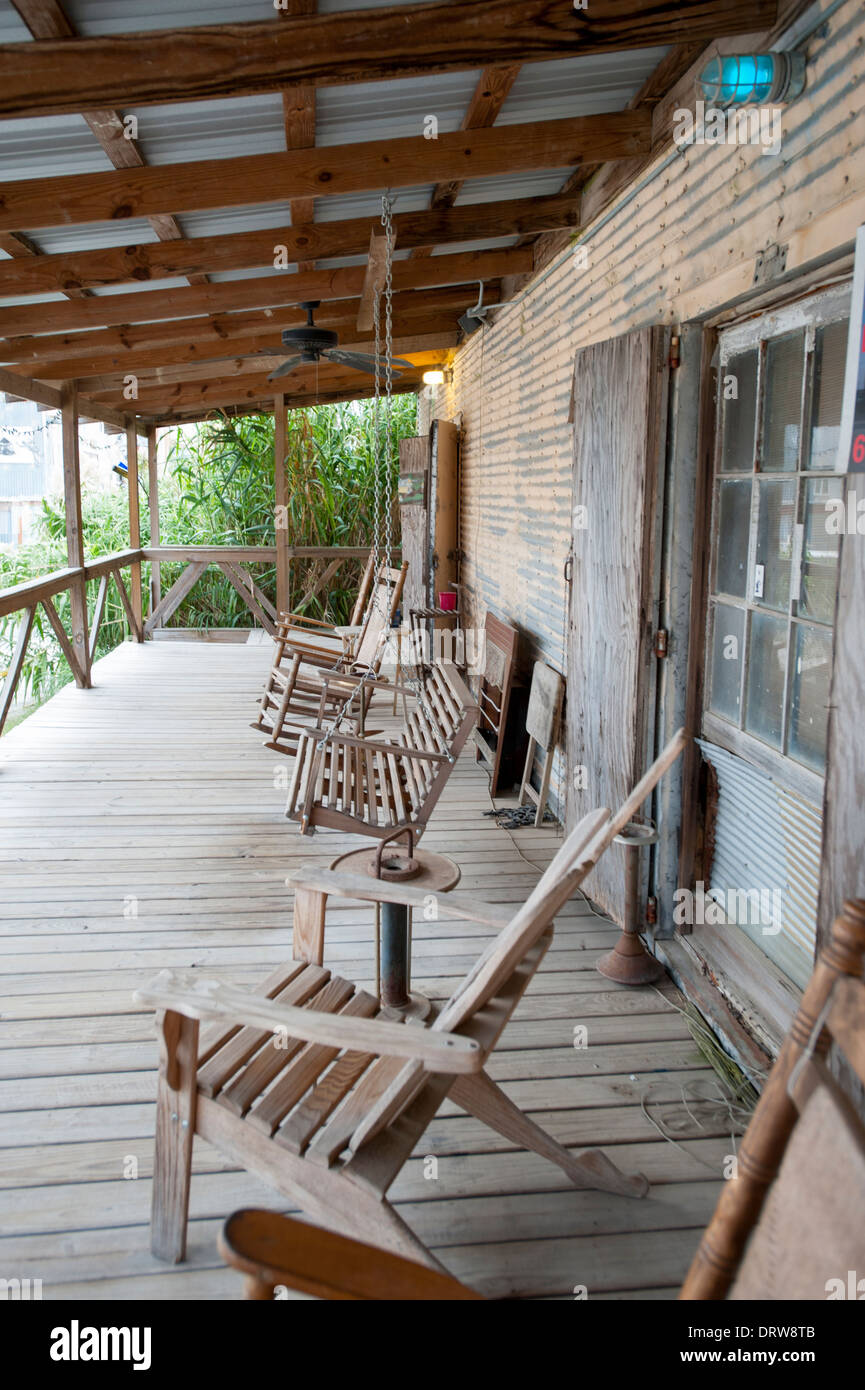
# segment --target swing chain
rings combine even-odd
[[[392,416],[393,378],[392,346],[393,328],[392,306],[393,200],[388,192],[382,196],[381,223],[384,229],[386,241],[384,292],[385,308],[384,345],[381,332],[381,290],[374,295],[373,306],[375,349],[375,368],[372,424],[374,469],[374,605],[381,614],[381,586],[377,583],[382,545],[382,509],[384,509],[384,557],[386,562],[385,609],[382,618],[390,612],[392,584],[393,521],[392,470],[393,426]],[[376,675],[371,665],[361,676],[357,684],[337,711],[316,746],[321,749],[328,743],[359,694],[363,703],[363,686]],[[422,680],[417,680],[410,671],[405,671],[408,681],[425,717],[434,725],[435,719],[425,697]],[[382,359],[384,363],[385,398],[384,447],[382,458],[381,395]],[[446,757],[451,764],[456,760],[449,752]],[[381,635],[387,642],[389,634],[385,630]]]

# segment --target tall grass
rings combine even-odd
[[[193,430],[178,430],[170,445],[167,468],[160,482],[160,541],[168,545],[275,545],[276,529],[274,481],[274,418],[262,415],[210,421]],[[374,527],[375,452],[372,401],[322,405],[289,413],[285,462],[288,504],[287,526],[290,545],[363,547],[372,543]],[[62,499],[44,499],[35,542],[12,553],[0,553],[0,590],[66,566],[65,519]],[[209,568],[170,620],[171,627],[248,627],[253,620],[246,606],[220,570]],[[39,607],[17,696],[35,707],[72,678],[51,628]],[[84,552],[89,558],[129,547],[126,491],[83,497]],[[323,593],[305,611],[340,622],[348,619],[363,562],[346,562]],[[381,469],[382,496],[394,496],[399,440],[416,432],[416,396],[403,394],[392,401],[392,457]],[[110,586],[96,654],[102,656],[124,639],[125,622],[120,600]],[[327,561],[297,561],[292,565],[290,604],[296,606]],[[9,665],[20,615],[0,619],[0,673]],[[275,565],[269,563],[246,566],[270,601],[276,602]],[[161,564],[163,594],[183,570],[182,564]],[[55,599],[61,619],[68,625],[70,617],[68,593]],[[150,543],[148,508],[142,495],[142,543]],[[88,585],[88,610],[94,612],[98,583]],[[394,504],[394,539],[398,541],[398,509]],[[143,582],[149,581],[149,566],[143,566]]]

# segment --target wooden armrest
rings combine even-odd
[[[307,615],[299,614],[291,614],[281,613],[278,618],[278,626],[285,627],[308,625],[326,629],[331,632],[335,631],[334,625],[326,620],[319,620]]]
[[[192,1018],[215,1019],[271,1030],[313,1043],[379,1056],[395,1056],[422,1063],[426,1070],[455,1075],[480,1071],[484,1054],[477,1041],[459,1035],[400,1023],[334,1014],[282,1004],[191,970],[163,970],[150,984],[134,992],[134,1000]]]
[[[375,741],[369,738],[348,735],[329,731],[321,726],[314,729],[310,728],[305,731],[308,738],[316,738],[320,741],[326,738],[328,743],[338,743],[370,750],[374,752],[382,752],[386,754],[442,763],[451,761],[447,755],[425,750],[414,749],[402,744]]]
[[[352,625],[341,625],[333,627],[334,632],[341,637],[356,636],[363,631],[363,624],[356,624]]]
[[[363,673],[351,670],[345,671],[331,670],[323,673],[320,678],[324,681],[330,680],[347,682],[353,681],[359,684],[363,681],[364,686],[371,690],[383,690],[391,694],[403,694],[416,700],[416,694],[411,688],[402,684],[376,678],[364,678]]]
[[[291,872],[288,880],[297,888],[303,888],[333,896],[364,901],[397,903],[422,910],[429,902],[429,891],[408,885],[373,879],[367,876],[322,868],[311,862]],[[509,924],[514,915],[511,909],[501,905],[487,903],[467,893],[449,892],[442,895],[442,901],[453,911],[455,916],[499,929]]]
[[[218,1248],[225,1262],[244,1274],[252,1282],[247,1295],[262,1300],[272,1298],[275,1287],[284,1286],[322,1300],[407,1300],[440,1301],[481,1300],[481,1296],[449,1275],[390,1252],[360,1242],[350,1237],[264,1209],[242,1209],[230,1215],[218,1237]]]

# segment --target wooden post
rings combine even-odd
[[[131,548],[138,549],[141,543],[139,493],[138,437],[134,418],[127,425],[126,433],[127,449],[127,477],[129,520],[129,539]],[[135,628],[132,634],[136,641],[143,642],[141,571],[141,561],[132,563],[130,570],[131,604],[135,620]],[[118,573],[118,582],[123,583],[122,575]]]
[[[287,441],[286,397],[280,393],[274,399],[275,432],[274,437],[275,525],[275,536],[277,555],[277,611],[280,615],[290,611],[290,562],[288,524],[288,502],[285,471],[285,461]]]
[[[155,547],[160,544],[160,531],[157,462],[157,441],[155,425],[148,425],[147,430],[148,468],[148,490],[150,525],[150,546]],[[150,599],[149,611],[152,616],[161,601],[161,584],[160,563],[154,559],[151,564]]]
[[[61,389],[62,443],[68,565],[73,568],[82,568],[84,556],[79,454],[77,390],[74,384],[66,382]],[[83,575],[71,583],[70,592],[73,648],[78,659],[79,671],[75,672],[76,683],[83,688],[91,687],[91,667],[88,639],[86,584]]]

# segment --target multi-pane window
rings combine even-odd
[[[727,331],[720,339],[719,378],[720,403],[713,505],[713,538],[709,611],[707,705],[716,732],[726,726],[749,738],[821,776],[824,769],[840,534],[838,501],[846,494],[838,456],[850,292],[830,294]]]

